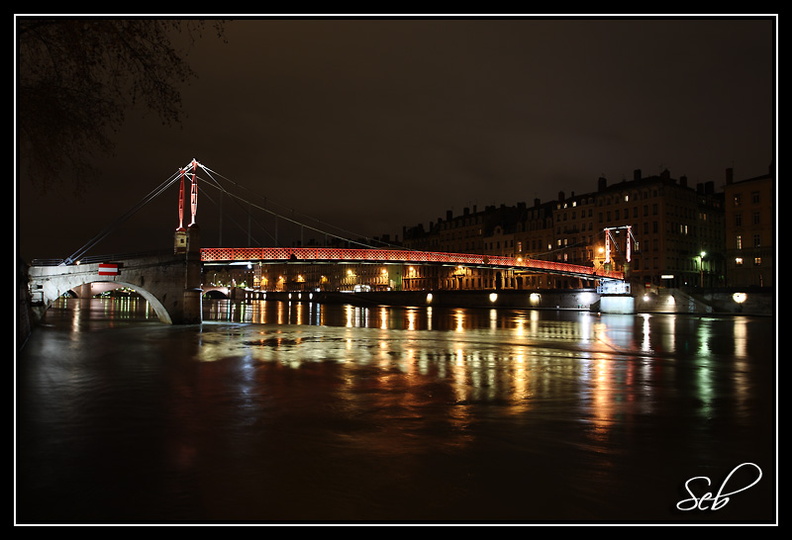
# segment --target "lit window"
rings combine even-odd
[[[762,264],[762,259],[761,257],[758,257],[754,258],[754,265],[757,266],[761,266]]]
[[[743,264],[743,259],[742,257],[739,257],[735,258],[735,265],[738,266],[742,266]]]

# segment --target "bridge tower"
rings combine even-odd
[[[198,189],[196,175],[197,163],[194,158],[190,165],[180,170],[180,180],[178,206],[179,225],[175,231],[174,240],[174,255],[184,255],[185,269],[185,284],[182,308],[183,313],[182,319],[187,322],[200,322],[202,314],[201,264],[200,253],[200,230],[196,222]],[[184,225],[184,217],[186,193],[185,177],[189,177],[190,187],[190,201],[191,219],[186,228]]]
[[[625,277],[628,277],[631,266],[631,243],[634,243],[637,249],[638,244],[632,232],[632,228],[630,225],[607,227],[603,230],[605,237],[605,269],[610,272],[613,268],[613,263],[611,255],[613,245],[618,251],[619,246],[613,235],[614,231],[618,234],[622,230],[626,230],[625,241],[625,256],[623,264],[623,270]]]
[[[184,219],[186,192],[185,177],[188,176],[188,167],[180,169],[180,180],[178,206],[178,211],[179,225],[175,231],[174,240],[174,253],[177,254],[193,252],[199,253],[200,249],[200,230],[196,222],[198,189],[196,175],[197,162],[193,160],[190,166],[192,171],[189,173],[190,189],[190,198],[191,220],[187,227],[184,226]]]
[[[621,230],[626,230],[623,267],[624,281],[618,280],[606,280],[599,283],[597,290],[600,295],[600,311],[604,313],[615,313],[630,314],[635,312],[635,299],[628,280],[632,257],[631,242],[637,244],[630,225],[613,227],[604,228],[605,240],[605,271],[611,271],[613,266],[611,252],[613,248],[619,251],[619,246],[613,233],[618,234]]]

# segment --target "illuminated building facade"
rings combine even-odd
[[[464,209],[462,215],[454,216],[449,212],[426,229],[421,225],[403,230],[403,242],[406,248],[439,251],[455,251],[532,258],[625,271],[633,282],[651,287],[716,286],[724,285],[725,262],[723,193],[715,193],[714,181],[689,188],[686,176],[675,180],[666,169],[659,175],[645,177],[636,169],[632,179],[608,185],[607,179],[599,178],[596,191],[580,195],[560,193],[557,200],[543,203],[536,199],[530,208],[523,203],[513,206],[487,207],[482,211]],[[580,288],[594,286],[584,280],[545,274],[522,274],[508,271],[494,276],[492,270],[459,269],[458,288],[511,288],[515,289]],[[610,229],[610,243],[606,245],[606,229]]]
[[[560,192],[555,200],[544,202],[536,199],[531,207],[523,203],[462,210],[459,216],[450,211],[425,228],[423,224],[403,229],[402,245],[407,250],[501,256],[586,266],[598,272],[612,270],[624,273],[633,284],[648,287],[715,287],[735,285],[773,285],[773,179],[771,175],[733,183],[728,170],[724,190],[716,193],[714,181],[689,186],[685,176],[674,179],[667,170],[646,178],[636,169],[632,179],[611,183],[600,177],[595,191],[582,194]],[[596,287],[596,281],[582,277],[482,265],[349,262],[332,264],[299,262],[259,264],[246,268],[227,267],[225,271],[235,274],[212,280],[206,274],[205,279],[264,291],[447,290],[498,290],[579,289]]]
[[[624,181],[608,186],[604,179],[599,180],[598,190],[594,197],[593,231],[602,231],[609,227],[629,225],[633,240],[631,261],[625,261],[625,230],[621,231],[618,256],[633,282],[650,286],[683,287],[722,286],[724,270],[724,222],[723,193],[716,193],[713,181],[697,185],[695,189],[688,186],[687,178],[683,176],[676,181],[666,169],[658,176],[642,177],[640,170],[635,170],[632,181]],[[599,264],[604,238],[598,234],[592,236],[590,242],[595,264]]]
[[[766,175],[735,182],[732,170],[727,170],[725,193],[726,279],[728,286],[758,286],[770,287],[775,285],[774,269],[775,265],[775,182],[772,167]]]

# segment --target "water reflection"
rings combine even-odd
[[[507,356],[521,358],[536,354],[537,345],[554,350],[541,353],[556,356],[575,355],[594,359],[598,353],[606,355],[614,354],[636,359],[664,359],[674,364],[681,358],[692,359],[703,369],[702,382],[706,382],[706,370],[716,359],[728,357],[737,368],[747,368],[750,363],[749,344],[758,327],[770,342],[770,352],[774,341],[771,324],[742,316],[723,318],[668,314],[606,315],[587,312],[548,312],[535,310],[479,309],[442,309],[434,307],[408,307],[325,305],[307,301],[254,301],[247,303],[236,303],[225,300],[204,300],[204,319],[207,324],[226,322],[273,327],[294,326],[300,329],[292,332],[308,332],[311,327],[351,328],[405,331],[409,339],[424,331],[451,332],[444,340],[451,340],[457,335],[454,346],[455,356],[467,356],[465,342],[472,341],[480,347],[506,346]],[[156,315],[145,300],[135,297],[101,299],[59,299],[52,308],[64,312],[74,333],[103,326],[110,327],[128,323],[158,323]],[[292,341],[266,342],[270,346],[282,347],[303,342],[299,336]]]
[[[58,448],[47,460],[69,466],[95,443],[97,461],[111,442],[118,463],[131,463],[153,453],[153,468],[168,468],[162,497],[140,497],[122,508],[131,512],[148,501],[158,509],[184,501],[213,501],[201,510],[219,518],[386,519],[400,516],[438,518],[583,519],[664,510],[674,505],[678,485],[701,466],[733,468],[735,459],[757,459],[750,445],[768,445],[760,432],[772,391],[772,322],[745,317],[705,318],[667,314],[608,315],[569,311],[325,305],[295,301],[205,302],[205,324],[183,328],[161,325],[142,303],[66,300],[50,313],[51,331],[31,343],[21,379],[25,401],[23,425],[41,428],[32,437],[37,451]],[[33,501],[43,491],[63,499],[80,480],[67,471],[60,491],[32,490]],[[37,464],[26,469],[41,487],[53,482],[53,466],[38,472]],[[186,476],[194,482],[182,485],[172,479]]]
[[[523,411],[539,400],[575,399],[580,412],[602,427],[618,416],[649,414],[666,395],[656,395],[661,381],[678,377],[680,372],[693,372],[692,387],[678,390],[699,403],[698,413],[706,417],[716,396],[713,389],[727,369],[736,393],[746,392],[745,372],[747,329],[750,322],[746,318],[722,319],[671,315],[603,315],[586,312],[543,312],[535,310],[461,309],[439,309],[430,307],[330,306],[304,302],[253,302],[247,305],[233,305],[220,300],[206,310],[217,321],[236,321],[265,326],[253,327],[256,334],[240,341],[238,335],[205,336],[198,358],[206,362],[243,354],[259,362],[279,362],[290,367],[312,362],[363,365],[371,364],[408,377],[414,370],[424,376],[431,367],[441,379],[450,381],[455,402],[503,401]],[[339,329],[358,329],[352,334]],[[675,390],[664,388],[666,394]]]

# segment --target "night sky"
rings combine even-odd
[[[774,158],[776,143],[776,19],[563,18],[365,19],[248,19],[227,23],[225,44],[209,33],[189,54],[188,61],[199,76],[183,91],[185,120],[181,126],[168,127],[144,109],[131,111],[117,138],[115,152],[98,163],[107,176],[82,198],[59,192],[41,198],[19,182],[17,217],[19,252],[24,259],[67,257],[192,159],[286,210],[312,216],[361,235],[401,237],[402,227],[428,223],[452,210],[553,199],[561,192],[594,192],[600,175],[612,183],[631,178],[635,168],[650,176],[668,168],[674,178],[685,175],[690,185],[713,180],[720,189],[727,168],[733,168],[737,180],[765,174]],[[174,187],[134,216],[126,226],[94,249],[97,254],[170,247],[177,222],[177,193]],[[215,245],[220,237],[217,204],[200,197],[198,217],[205,246]],[[223,232],[224,244],[246,245],[246,236],[229,228]],[[231,206],[228,202],[223,223],[231,228]],[[270,237],[255,231],[256,242],[268,244]]]

